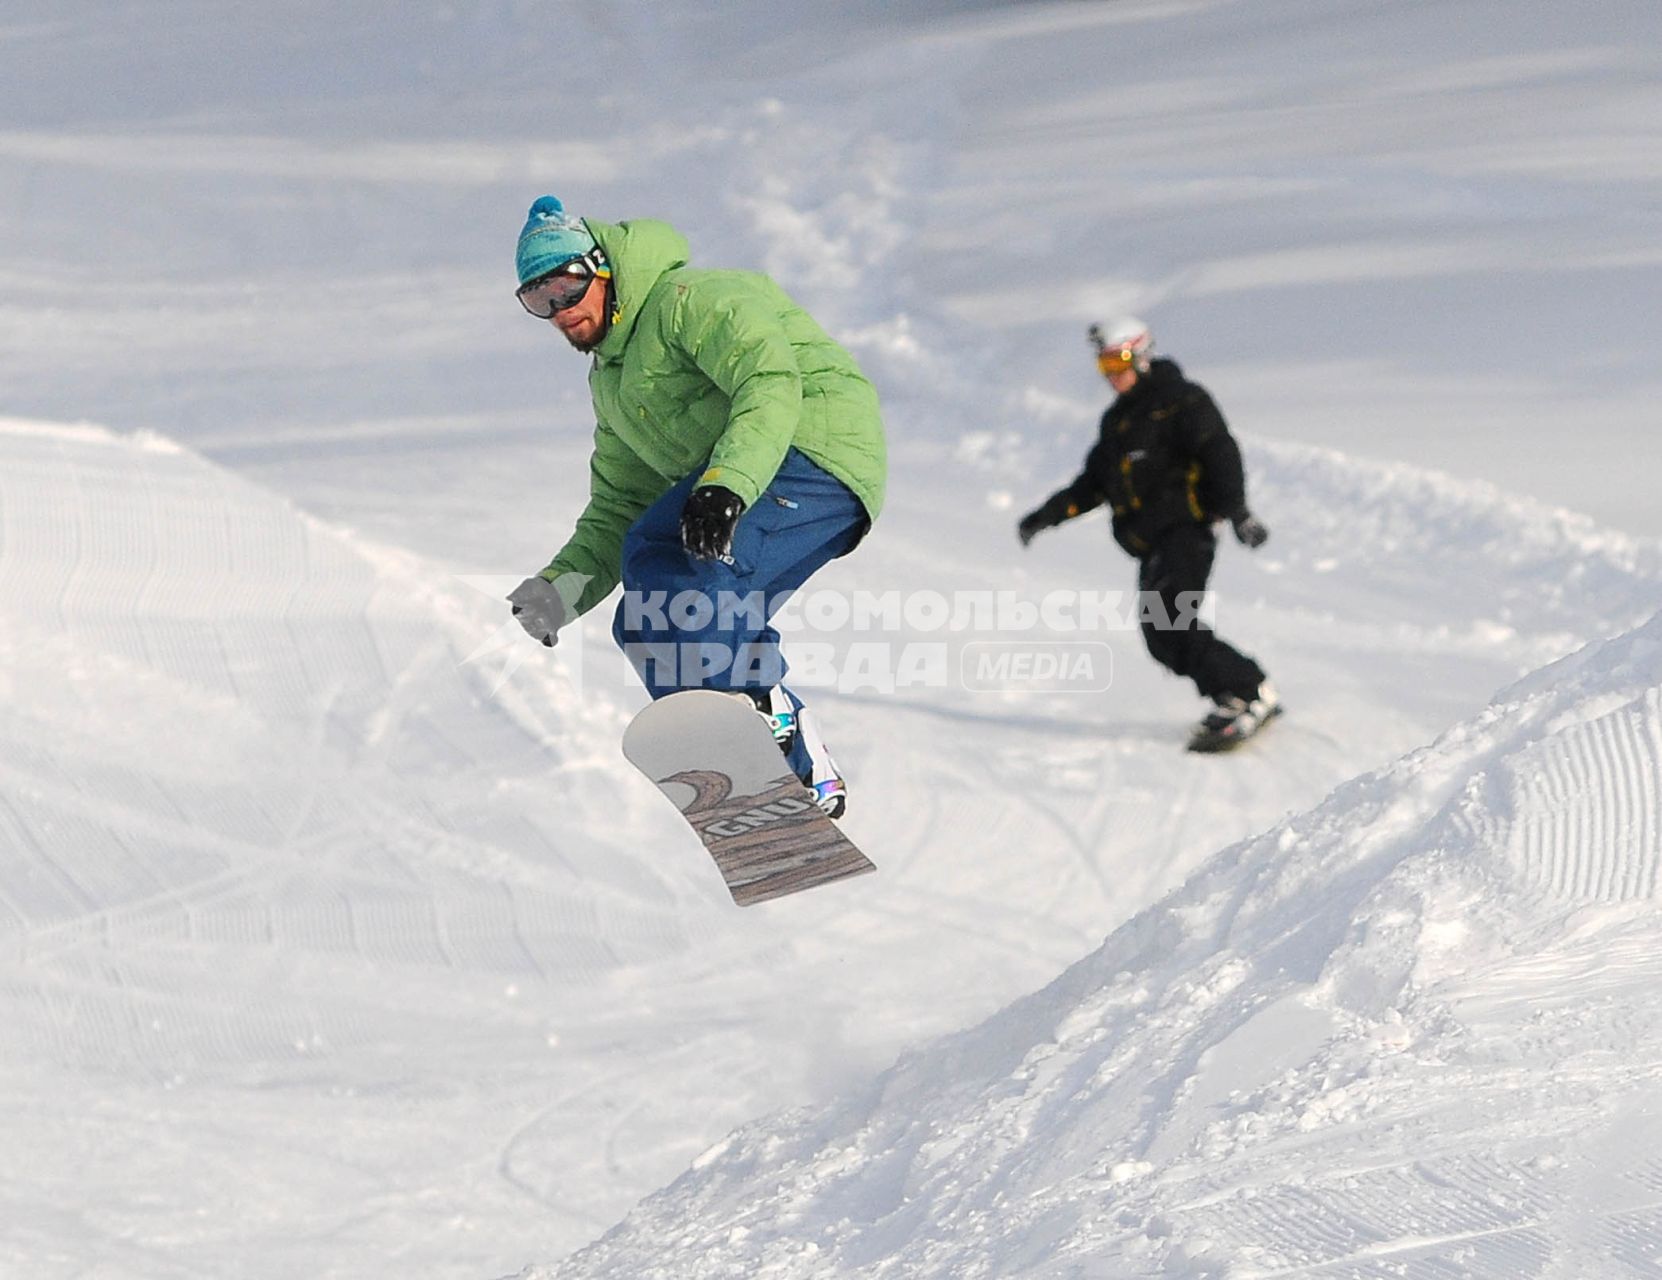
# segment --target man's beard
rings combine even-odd
[[[603,342],[609,332],[612,319],[612,310],[609,306],[603,311],[594,338],[586,341],[580,340],[573,335],[562,331],[562,335],[577,352],[586,354],[591,352]]]

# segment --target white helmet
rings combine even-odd
[[[1150,329],[1145,322],[1135,316],[1124,316],[1113,320],[1105,326],[1093,324],[1088,333],[1097,352],[1099,368],[1105,377],[1134,368],[1138,373],[1147,373],[1154,348]]]

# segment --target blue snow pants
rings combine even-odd
[[[622,556],[623,599],[614,618],[613,633],[654,699],[684,688],[766,690],[782,682],[786,667],[770,617],[816,569],[853,549],[870,523],[863,506],[851,489],[793,448],[789,450],[773,481],[738,520],[728,562],[695,559],[683,548],[680,527],[681,508],[702,471],[677,483],[640,516],[625,535]]]

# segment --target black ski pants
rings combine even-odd
[[[1265,676],[1258,664],[1222,640],[1196,616],[1211,570],[1216,549],[1216,536],[1209,526],[1194,524],[1178,526],[1163,533],[1141,558],[1138,585],[1144,603],[1142,631],[1150,656],[1174,673],[1192,679],[1202,696],[1210,698],[1232,695],[1251,700]]]

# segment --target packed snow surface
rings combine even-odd
[[[1181,889],[1125,924],[1054,983],[971,1031],[934,1043],[831,1107],[758,1124],[726,1139],[560,1275],[636,1277],[763,1275],[1383,1277],[1656,1276],[1662,1267],[1662,1004],[1662,613],[1640,628],[1533,674],[1426,748],[1336,789],[1324,803],[1214,857]]]
[[[0,1275],[42,1280],[653,1275],[1595,1277],[1662,1275],[1656,1028],[1662,569],[1654,302],[1662,283],[1662,13],[1651,3],[1256,1],[621,4],[19,0],[0,19],[0,1259]],[[745,912],[617,742],[643,697],[610,649],[604,610],[543,651],[506,618],[502,595],[558,547],[584,497],[590,416],[581,362],[514,306],[509,251],[529,201],[547,190],[597,218],[667,217],[700,263],[769,270],[853,350],[882,392],[894,455],[890,507],[860,551],[823,571],[788,634],[797,653],[829,643],[843,667],[810,691],[853,787],[847,827],[879,874]],[[1244,444],[1265,548],[1219,550],[1216,622],[1274,674],[1290,711],[1260,742],[1228,759],[1182,752],[1196,697],[1148,661],[1134,626],[1073,627],[1082,597],[1133,585],[1098,516],[1017,546],[1014,519],[1074,473],[1106,397],[1083,328],[1129,307],[1218,399]],[[1059,693],[965,679],[1003,604],[1027,641],[1105,649],[1113,679]],[[890,656],[945,644],[950,679],[886,685],[870,646]],[[895,605],[865,630],[835,607],[860,594]]]

